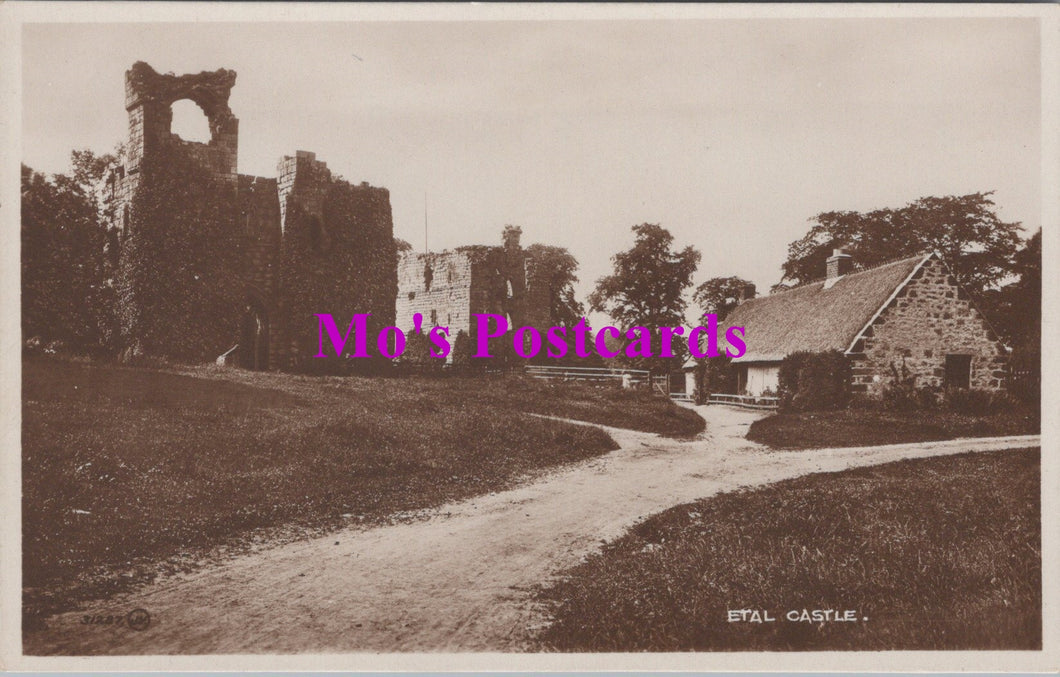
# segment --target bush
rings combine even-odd
[[[454,340],[451,355],[451,369],[458,371],[468,371],[471,367],[471,356],[473,351],[473,347],[471,339],[468,333],[463,330],[459,330]]]
[[[939,404],[939,394],[936,388],[910,386],[904,383],[884,385],[880,398],[865,398],[862,402],[862,407],[894,412],[905,412],[935,409]]]
[[[430,352],[434,344],[421,332],[410,331],[406,336],[406,345],[399,362],[400,367],[402,371],[413,373],[432,374],[440,373],[446,365],[446,359],[432,356]]]
[[[698,404],[703,404],[711,393],[735,393],[737,386],[736,374],[731,364],[731,359],[725,356],[721,356],[714,358],[700,360],[695,367],[695,376],[696,388],[692,394],[694,401]]]
[[[848,359],[839,351],[821,352],[798,352],[790,354],[781,363],[778,375],[778,387],[779,405],[782,410],[797,411],[840,409],[846,407],[850,400],[850,389],[851,373]]]
[[[879,400],[868,399],[863,402],[868,408],[874,408],[886,411],[903,412],[931,409],[935,408],[939,402],[938,389],[924,386],[918,387],[916,383],[916,375],[910,373],[903,359],[900,368],[891,363],[892,381],[884,385]]]
[[[944,394],[943,402],[947,409],[956,413],[977,416],[986,416],[1013,411],[1019,406],[1018,399],[1006,391],[993,391],[970,389],[948,389]]]
[[[474,339],[464,330],[459,330],[452,341],[451,360],[451,369],[457,372],[472,374],[480,374],[488,370],[504,370],[518,364],[511,342],[510,335],[506,335],[492,338],[488,341],[489,351],[492,357],[475,357],[477,346]]]
[[[916,385],[916,375],[910,374],[904,363],[899,367],[892,364],[892,381],[884,386],[879,399],[866,398],[857,400],[858,406],[895,412],[905,412],[927,410],[939,408],[955,413],[973,416],[986,416],[1013,411],[1019,407],[1019,399],[1007,391],[997,391],[951,388],[944,391],[938,388]]]
[[[101,356],[109,353],[113,330],[114,291],[110,284],[113,271],[108,254],[108,233],[98,214],[90,187],[68,176],[57,174],[49,178],[23,165],[21,175],[21,314],[23,335],[31,340],[23,346],[29,351],[60,352],[68,354]]]

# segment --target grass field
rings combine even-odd
[[[544,650],[575,651],[1040,649],[1041,645],[1040,450],[1031,449],[906,461],[837,473],[806,476],[759,489],[734,492],[673,509],[650,518],[538,595],[553,613],[554,623],[539,637]],[[805,609],[853,610],[858,621],[817,623],[785,620],[786,613]],[[727,621],[729,609],[768,610],[777,621],[758,623]]]
[[[954,439],[961,437],[976,437],[1040,433],[1040,414],[1031,408],[989,416],[973,416],[944,411],[927,411],[896,413],[851,408],[846,410],[778,414],[753,422],[747,436],[748,439],[781,449],[803,449],[890,444]]]
[[[397,379],[325,378],[203,369],[182,373],[30,358],[23,363],[23,570],[27,627],[43,615],[83,599],[104,596],[164,571],[194,567],[216,545],[243,548],[254,542],[301,535],[350,524],[379,522],[391,516],[502,488],[529,474],[610,451],[616,444],[600,429],[539,418],[525,412],[552,414],[689,436],[703,429],[703,420],[663,399],[642,394],[506,379]]]

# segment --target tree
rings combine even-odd
[[[56,174],[48,177],[23,165],[21,171],[21,240],[22,318],[23,334],[27,340],[48,344],[56,341],[77,352],[100,352],[111,337],[113,311],[112,267],[106,253],[108,239],[105,227],[100,220],[92,190],[109,160],[109,155],[98,158],[89,151],[76,151],[73,155],[74,175]]]
[[[634,327],[645,327],[652,333],[652,358],[640,358],[623,360],[642,366],[654,368],[670,368],[680,363],[679,341],[673,341],[676,357],[669,360],[659,358],[658,331],[661,327],[683,326],[686,306],[684,292],[691,284],[700,259],[700,253],[690,246],[679,251],[673,250],[673,236],[661,225],[644,223],[633,227],[635,242],[632,248],[612,256],[613,273],[598,280],[589,300],[590,310],[597,312],[606,312],[624,333]]]
[[[102,179],[107,170],[117,162],[117,156],[123,155],[123,150],[120,145],[114,154],[95,155],[91,150],[76,150],[71,153],[71,161],[73,168],[72,178],[75,183],[80,186],[86,195],[90,195],[96,186]]]
[[[550,295],[550,318],[553,325],[569,327],[575,325],[584,313],[584,307],[576,298],[573,285],[579,281],[575,273],[578,267],[577,259],[565,248],[538,244],[531,244],[526,250],[537,269],[539,275],[549,283]]]
[[[865,213],[850,211],[824,212],[810,219],[814,224],[805,236],[789,245],[787,259],[783,265],[783,286],[791,286],[822,277],[826,261],[834,247],[845,247],[860,267],[869,267],[893,259],[935,250],[953,272],[959,284],[978,297],[987,289],[997,286],[1011,273],[1014,255],[1019,247],[1021,224],[1002,222],[995,212],[995,205],[987,192],[961,196],[923,197],[898,209],[880,209]]]
[[[693,295],[693,300],[703,313],[713,313],[717,315],[719,323],[723,322],[728,315],[738,304],[744,291],[752,283],[737,276],[711,278],[697,287]]]
[[[1019,362],[1035,362],[1039,360],[1041,339],[1042,269],[1041,231],[1040,228],[1014,256],[1012,273],[1018,276],[1015,280],[997,290],[988,291],[983,300],[983,310],[1005,342],[1014,349],[1013,358]]]
[[[410,331],[406,336],[406,342],[404,350],[399,360],[402,367],[421,373],[438,373],[445,367],[446,359],[435,357],[430,353],[434,345],[424,332]]]

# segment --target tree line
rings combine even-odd
[[[776,292],[820,278],[833,248],[845,247],[860,269],[928,251],[936,251],[1013,351],[1015,360],[1037,365],[1040,358],[1041,276],[1041,228],[1026,240],[1021,237],[1022,224],[1000,220],[989,191],[960,196],[922,197],[901,207],[867,211],[828,211],[812,216],[807,234],[789,244]],[[114,312],[116,235],[107,230],[105,215],[99,212],[94,190],[114,156],[76,150],[72,155],[72,173],[47,176],[23,165],[21,174],[22,324],[26,347],[104,356],[111,352],[116,332]],[[735,308],[748,281],[737,275],[711,277],[693,288],[702,255],[692,246],[678,247],[672,234],[660,224],[644,223],[632,226],[633,246],[612,256],[612,272],[598,280],[584,305],[575,295],[578,261],[563,247],[532,245],[527,250],[551,281],[551,321],[560,326],[574,326],[587,310],[606,314],[619,328],[645,327],[657,333],[660,327],[682,326],[690,303],[698,315],[714,313],[722,320]],[[670,358],[616,358],[627,366],[660,370],[679,368],[685,356]]]

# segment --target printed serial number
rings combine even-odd
[[[150,614],[145,609],[137,608],[126,614],[105,614],[83,615],[81,618],[81,625],[88,625],[126,627],[138,631],[146,630],[150,626],[151,620]]]

